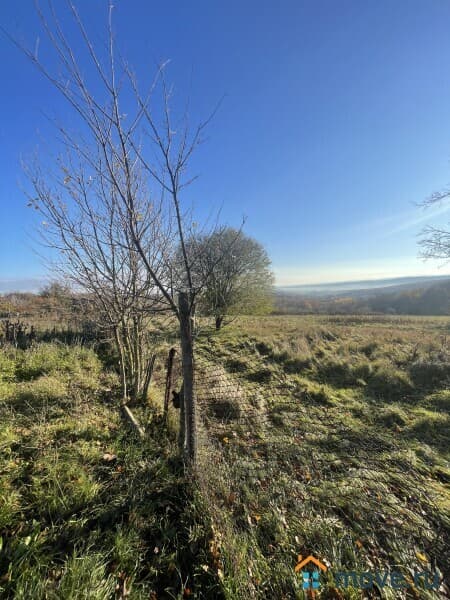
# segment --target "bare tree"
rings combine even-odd
[[[445,226],[441,227],[429,226],[423,229],[419,243],[421,247],[421,256],[427,259],[432,258],[446,261],[450,260],[450,222]],[[450,201],[450,190],[446,189],[439,192],[433,193],[426,201],[422,203],[423,207],[428,208],[440,204],[448,204]]]
[[[76,182],[77,192],[62,195],[56,212],[43,178],[33,179],[33,183],[38,185],[37,200],[51,210],[56,226],[54,244],[65,256],[69,270],[78,270],[86,255],[93,249],[94,283],[92,273],[75,273],[81,284],[101,289],[108,282],[110,292],[116,301],[115,277],[108,276],[103,265],[97,270],[103,249],[103,241],[108,247],[107,234],[101,241],[99,249],[94,231],[88,234],[91,248],[86,247],[86,231],[71,228],[72,224],[59,221],[67,201],[73,202],[92,223],[98,222],[98,214],[106,216],[100,220],[104,229],[112,212],[126,233],[124,238],[115,232],[109,237],[111,258],[118,269],[127,261],[127,284],[133,285],[134,271],[129,261],[139,261],[146,273],[144,289],[140,288],[139,295],[156,299],[160,310],[164,308],[169,310],[179,319],[183,368],[186,424],[186,457],[192,465],[195,461],[195,390],[193,364],[193,319],[196,292],[186,248],[186,241],[190,229],[186,206],[182,205],[182,191],[196,178],[189,175],[189,161],[203,139],[203,133],[212,116],[191,129],[186,111],[179,119],[173,116],[171,105],[173,90],[167,84],[165,74],[166,63],[161,65],[143,93],[132,70],[116,51],[112,22],[113,4],[108,3],[107,52],[98,53],[72,0],[66,0],[65,5],[76,26],[79,44],[75,50],[64,31],[51,0],[47,13],[37,6],[43,30],[59,65],[53,69],[39,59],[38,53],[15,42],[37,68],[62,95],[78,117],[80,126],[75,133],[62,125],[57,125],[64,147],[72,155],[63,184]],[[181,248],[183,274],[183,289],[177,289],[173,278],[175,249]],[[149,231],[153,227],[155,206],[158,206],[158,238],[154,247]],[[92,195],[86,191],[91,182],[101,191],[92,205]],[[128,299],[128,286],[123,301]],[[70,236],[64,234],[69,226]]]
[[[66,152],[64,161],[60,156],[57,171],[53,173],[47,167],[44,175],[39,165],[28,165],[27,172],[34,192],[29,198],[29,203],[40,211],[43,218],[42,239],[45,244],[60,251],[59,259],[52,263],[53,272],[59,272],[75,289],[87,293],[86,299],[95,307],[89,313],[96,316],[97,326],[105,338],[112,337],[119,356],[120,375],[123,401],[146,398],[154,357],[149,354],[148,331],[149,319],[159,307],[160,295],[151,280],[135,247],[131,244],[127,221],[122,213],[113,188],[100,176],[94,177],[86,172],[85,165],[77,168],[70,153]],[[158,255],[164,251],[164,239],[160,231],[159,211],[138,196],[142,193],[140,182],[136,181],[137,204],[140,208],[139,217],[136,217],[135,230],[142,246],[156,266]]]

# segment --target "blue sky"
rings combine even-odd
[[[156,62],[171,59],[168,74],[181,104],[190,93],[192,120],[206,116],[225,93],[225,98],[209,130],[209,140],[198,152],[192,170],[201,175],[188,195],[203,214],[220,207],[222,220],[235,226],[246,216],[246,231],[265,244],[272,259],[278,283],[310,283],[395,276],[450,273],[450,267],[418,260],[417,235],[425,224],[448,224],[450,214],[442,206],[426,212],[414,205],[450,181],[450,3],[445,0],[314,0],[306,1],[230,0],[226,2],[115,0],[115,26],[121,51],[134,66],[142,83],[153,76]],[[33,234],[36,216],[28,208],[19,184],[23,179],[19,160],[36,150],[52,150],[54,132],[45,115],[72,122],[74,117],[59,96],[8,41],[0,35],[0,78],[2,82],[0,134],[0,280],[39,278],[46,272],[37,254]],[[34,44],[40,30],[31,0],[0,3],[0,22],[11,34]],[[103,42],[106,0],[77,0],[95,42]],[[46,57],[46,47],[41,36],[40,52]]]

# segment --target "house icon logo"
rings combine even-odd
[[[327,568],[323,563],[311,555],[303,559],[302,555],[298,555],[298,562],[294,570],[297,573],[301,572],[303,580],[303,589],[305,590],[314,597],[314,592],[320,588],[320,570],[326,573]],[[312,571],[304,569],[309,565],[313,565],[317,568]]]

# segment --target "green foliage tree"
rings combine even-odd
[[[214,316],[216,329],[220,329],[226,316],[234,314],[263,314],[272,310],[272,302],[274,278],[271,268],[271,263],[265,248],[256,240],[233,228],[227,227],[210,234],[199,236],[191,240],[189,244],[194,282],[201,282],[198,308],[204,315]]]

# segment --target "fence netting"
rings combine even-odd
[[[342,392],[334,394],[325,386],[308,384],[299,369],[291,373],[277,367],[262,345],[248,340],[226,349],[211,341],[196,346],[195,371],[197,395],[198,461],[199,476],[217,514],[227,511],[237,535],[249,535],[256,539],[259,552],[275,565],[277,555],[283,556],[286,563],[298,554],[317,554],[336,567],[352,564],[363,570],[395,564],[406,570],[420,567],[437,569],[443,579],[449,576],[449,524],[441,508],[445,499],[418,462],[410,447],[401,437],[396,426],[373,428],[378,416],[376,402],[362,409]]]

